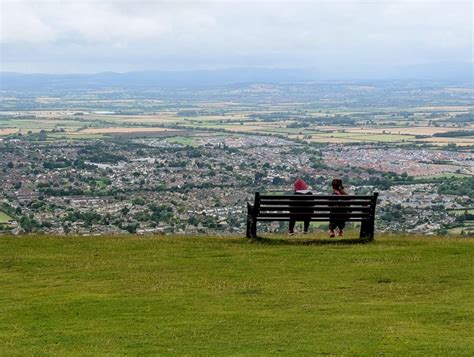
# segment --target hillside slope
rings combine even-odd
[[[239,355],[313,355],[317,354],[368,355],[470,355],[474,352],[473,325],[474,318],[473,273],[474,240],[446,238],[387,236],[365,245],[298,244],[298,239],[290,241],[269,239],[263,243],[252,243],[240,238],[74,237],[0,237],[0,355],[83,354]]]

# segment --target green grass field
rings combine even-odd
[[[63,133],[48,133],[48,138],[59,139],[78,140],[101,139],[106,137],[105,135],[99,134],[78,134],[75,132],[65,132]]]
[[[0,212],[0,224],[5,223],[6,223],[10,220],[13,218],[11,217],[5,213],[1,211]]]
[[[451,209],[448,211],[457,215],[461,215],[467,212],[469,214],[474,214],[474,209]]]
[[[418,176],[414,178],[420,180],[427,179],[435,179],[454,178],[467,178],[472,177],[472,175],[460,173],[450,172],[443,172],[445,173],[441,173],[433,175],[430,175]]]
[[[331,138],[348,139],[346,140],[365,142],[365,141],[384,142],[394,142],[407,141],[415,139],[415,136],[408,135],[386,134],[376,134],[364,133],[342,132],[333,132],[329,133],[322,133],[311,136],[315,139],[322,138]]]
[[[378,239],[372,244],[326,244],[311,237],[293,239],[269,237],[261,242],[251,243],[242,238],[76,237],[14,237],[2,236],[0,242],[0,355],[133,355],[246,356],[279,355],[436,356],[472,356],[474,351],[474,270],[472,266],[474,255],[474,239],[388,236]]]
[[[179,144],[187,146],[197,146],[195,142],[195,138],[194,137],[186,136],[178,136],[174,137],[171,137],[166,139],[168,142],[173,143]]]

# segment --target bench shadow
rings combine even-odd
[[[321,238],[307,239],[281,238],[257,237],[249,240],[252,242],[261,244],[274,245],[330,245],[349,245],[366,244],[371,242],[364,239],[357,238],[343,239],[325,239]]]

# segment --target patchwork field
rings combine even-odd
[[[331,133],[320,133],[311,135],[311,141],[324,141],[330,139],[336,139],[332,142],[346,142],[399,142],[411,140],[415,139],[415,137],[410,135],[402,135],[382,134],[366,133],[344,132],[335,132]]]
[[[76,132],[78,134],[99,134],[120,133],[125,133],[148,132],[165,132],[169,129],[161,128],[136,127],[108,127],[106,128],[89,128],[81,130]]]
[[[360,133],[367,134],[381,134],[416,135],[432,135],[438,133],[446,133],[455,130],[451,127],[442,127],[420,126],[408,126],[404,127],[395,127],[373,128],[349,128],[345,131],[356,134]],[[470,130],[474,129],[474,126],[470,125],[461,129],[464,130]],[[456,130],[462,130],[457,127]]]
[[[459,137],[455,138],[439,137],[433,137],[435,138],[430,138],[422,139],[419,141],[432,144],[442,146],[449,144],[455,144],[458,146],[473,146],[474,144],[474,137]]]
[[[285,114],[281,119],[263,120],[267,118],[279,118],[280,113],[286,113],[303,103],[273,105],[271,109],[258,106],[249,107],[235,103],[200,103],[198,107],[191,109],[171,107],[157,112],[125,115],[120,112],[102,110],[92,111],[58,110],[44,111],[38,110],[24,111],[20,117],[14,112],[4,112],[4,119],[0,118],[0,136],[10,135],[19,132],[23,134],[43,130],[61,132],[62,137],[80,135],[85,138],[89,135],[116,135],[144,133],[148,136],[163,136],[162,132],[176,128],[186,128],[188,135],[193,135],[192,130],[212,132],[219,130],[235,133],[258,133],[285,136],[291,139],[299,139],[321,143],[424,143],[436,145],[454,144],[461,146],[474,146],[474,136],[450,137],[435,137],[431,135],[462,130],[474,130],[474,124],[465,121],[462,126],[442,122],[436,124],[436,120],[447,120],[460,113],[464,115],[472,108],[463,106],[447,107],[425,107],[402,109],[404,113],[409,113],[410,117],[402,117],[399,110],[383,108],[373,114],[373,110],[346,110],[342,109],[310,110],[293,115]],[[350,125],[333,125],[330,121],[353,116],[357,123]],[[310,115],[310,119],[322,118],[328,122],[308,121],[302,127],[298,117],[304,115]],[[433,112],[437,115],[437,119],[431,120]],[[54,99],[41,98],[41,101]]]
[[[472,354],[474,342],[473,332],[474,308],[472,261],[474,257],[474,239],[396,236],[378,237],[373,244],[328,244],[314,236],[291,239],[270,236],[254,245],[243,238],[147,237],[13,237],[3,236],[0,242],[0,355],[203,355],[288,355],[380,355],[467,356]]]
[[[168,113],[164,112],[157,115],[152,114],[130,115],[116,115],[118,114],[110,115],[100,115],[94,114],[94,117],[101,120],[113,122],[118,123],[135,123],[152,124],[156,124],[167,123],[176,121],[176,117],[175,113]]]
[[[457,105],[449,106],[450,105],[446,106],[427,106],[415,108],[415,109],[419,110],[428,111],[435,111],[454,112],[467,112],[474,109],[474,105],[465,105],[461,106]],[[463,91],[469,90],[470,92],[474,94],[474,92],[472,88],[462,88]]]

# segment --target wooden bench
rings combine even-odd
[[[361,222],[360,238],[371,242],[374,238],[374,231],[375,211],[378,194],[377,192],[370,196],[352,195],[339,196],[333,195],[317,196],[319,195],[261,195],[258,191],[255,195],[254,205],[247,203],[248,216],[247,217],[247,227],[246,236],[249,238],[257,238],[257,222],[262,221],[290,221],[291,218],[301,221],[305,218],[310,218],[311,221],[329,221],[332,219],[337,219],[349,222]]]

